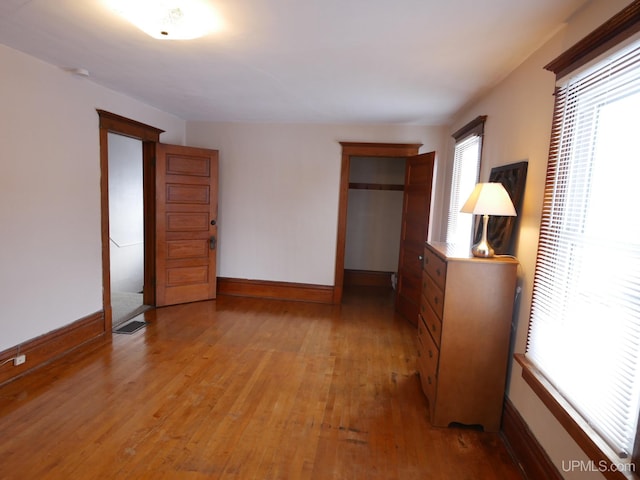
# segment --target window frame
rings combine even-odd
[[[452,210],[452,199],[454,183],[457,181],[455,164],[456,156],[456,151],[459,145],[466,141],[471,137],[475,136],[479,138],[478,157],[476,177],[476,183],[478,182],[480,175],[484,142],[484,128],[487,117],[485,114],[477,117],[452,134],[455,141],[452,170],[452,177],[449,186],[449,198],[445,236],[445,240],[449,243],[449,226],[451,222]],[[471,245],[473,236],[473,225],[469,237],[469,246]],[[459,199],[458,205],[461,207],[466,199]],[[452,212],[457,215],[460,215],[460,212]]]
[[[593,462],[598,466],[607,465],[602,474],[609,479],[639,479],[638,472],[623,471],[614,467],[620,463],[617,455],[589,426],[581,416],[547,380],[529,359],[523,354],[516,354],[515,358],[522,368],[522,377],[529,385],[559,422]],[[640,31],[640,0],[634,0],[631,4],[544,67],[555,74],[557,79],[567,76],[609,50],[616,47]],[[636,439],[630,462],[636,466],[640,464],[640,424],[636,428]],[[557,102],[554,106],[554,118],[556,114]]]

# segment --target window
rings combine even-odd
[[[640,41],[629,41],[624,46],[578,71],[574,69],[558,82],[534,284],[526,358],[597,438],[591,445],[605,444],[618,458],[603,454],[612,462],[633,457],[640,406],[640,215],[636,210],[640,172],[640,151],[637,140],[640,106]],[[574,436],[588,453],[594,450],[582,440],[584,436],[576,432]]]
[[[466,244],[471,244],[473,222],[473,215],[459,213],[461,207],[473,190],[478,180],[480,168],[483,132],[486,116],[480,116],[452,135],[455,140],[454,163],[452,177],[446,239],[447,243]]]

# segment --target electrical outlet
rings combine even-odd
[[[24,364],[26,361],[26,355],[22,354],[14,358],[14,366],[18,366]]]

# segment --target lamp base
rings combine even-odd
[[[495,253],[493,248],[486,242],[482,240],[476,244],[472,246],[471,253],[472,251],[473,256],[477,257],[486,258],[493,257]]]
[[[488,215],[483,215],[483,228],[481,240],[479,242],[472,246],[471,253],[476,257],[488,258],[494,256],[494,249],[490,245],[487,239]]]

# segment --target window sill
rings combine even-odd
[[[573,463],[571,458],[563,461],[562,469],[566,472],[571,470],[594,471],[600,471],[606,479],[617,480],[640,480],[635,464],[629,464],[622,462],[611,449],[589,426],[586,422],[545,378],[529,359],[523,354],[515,354],[515,359],[522,367],[522,377],[543,402],[555,417],[586,454],[592,463],[577,462]]]

